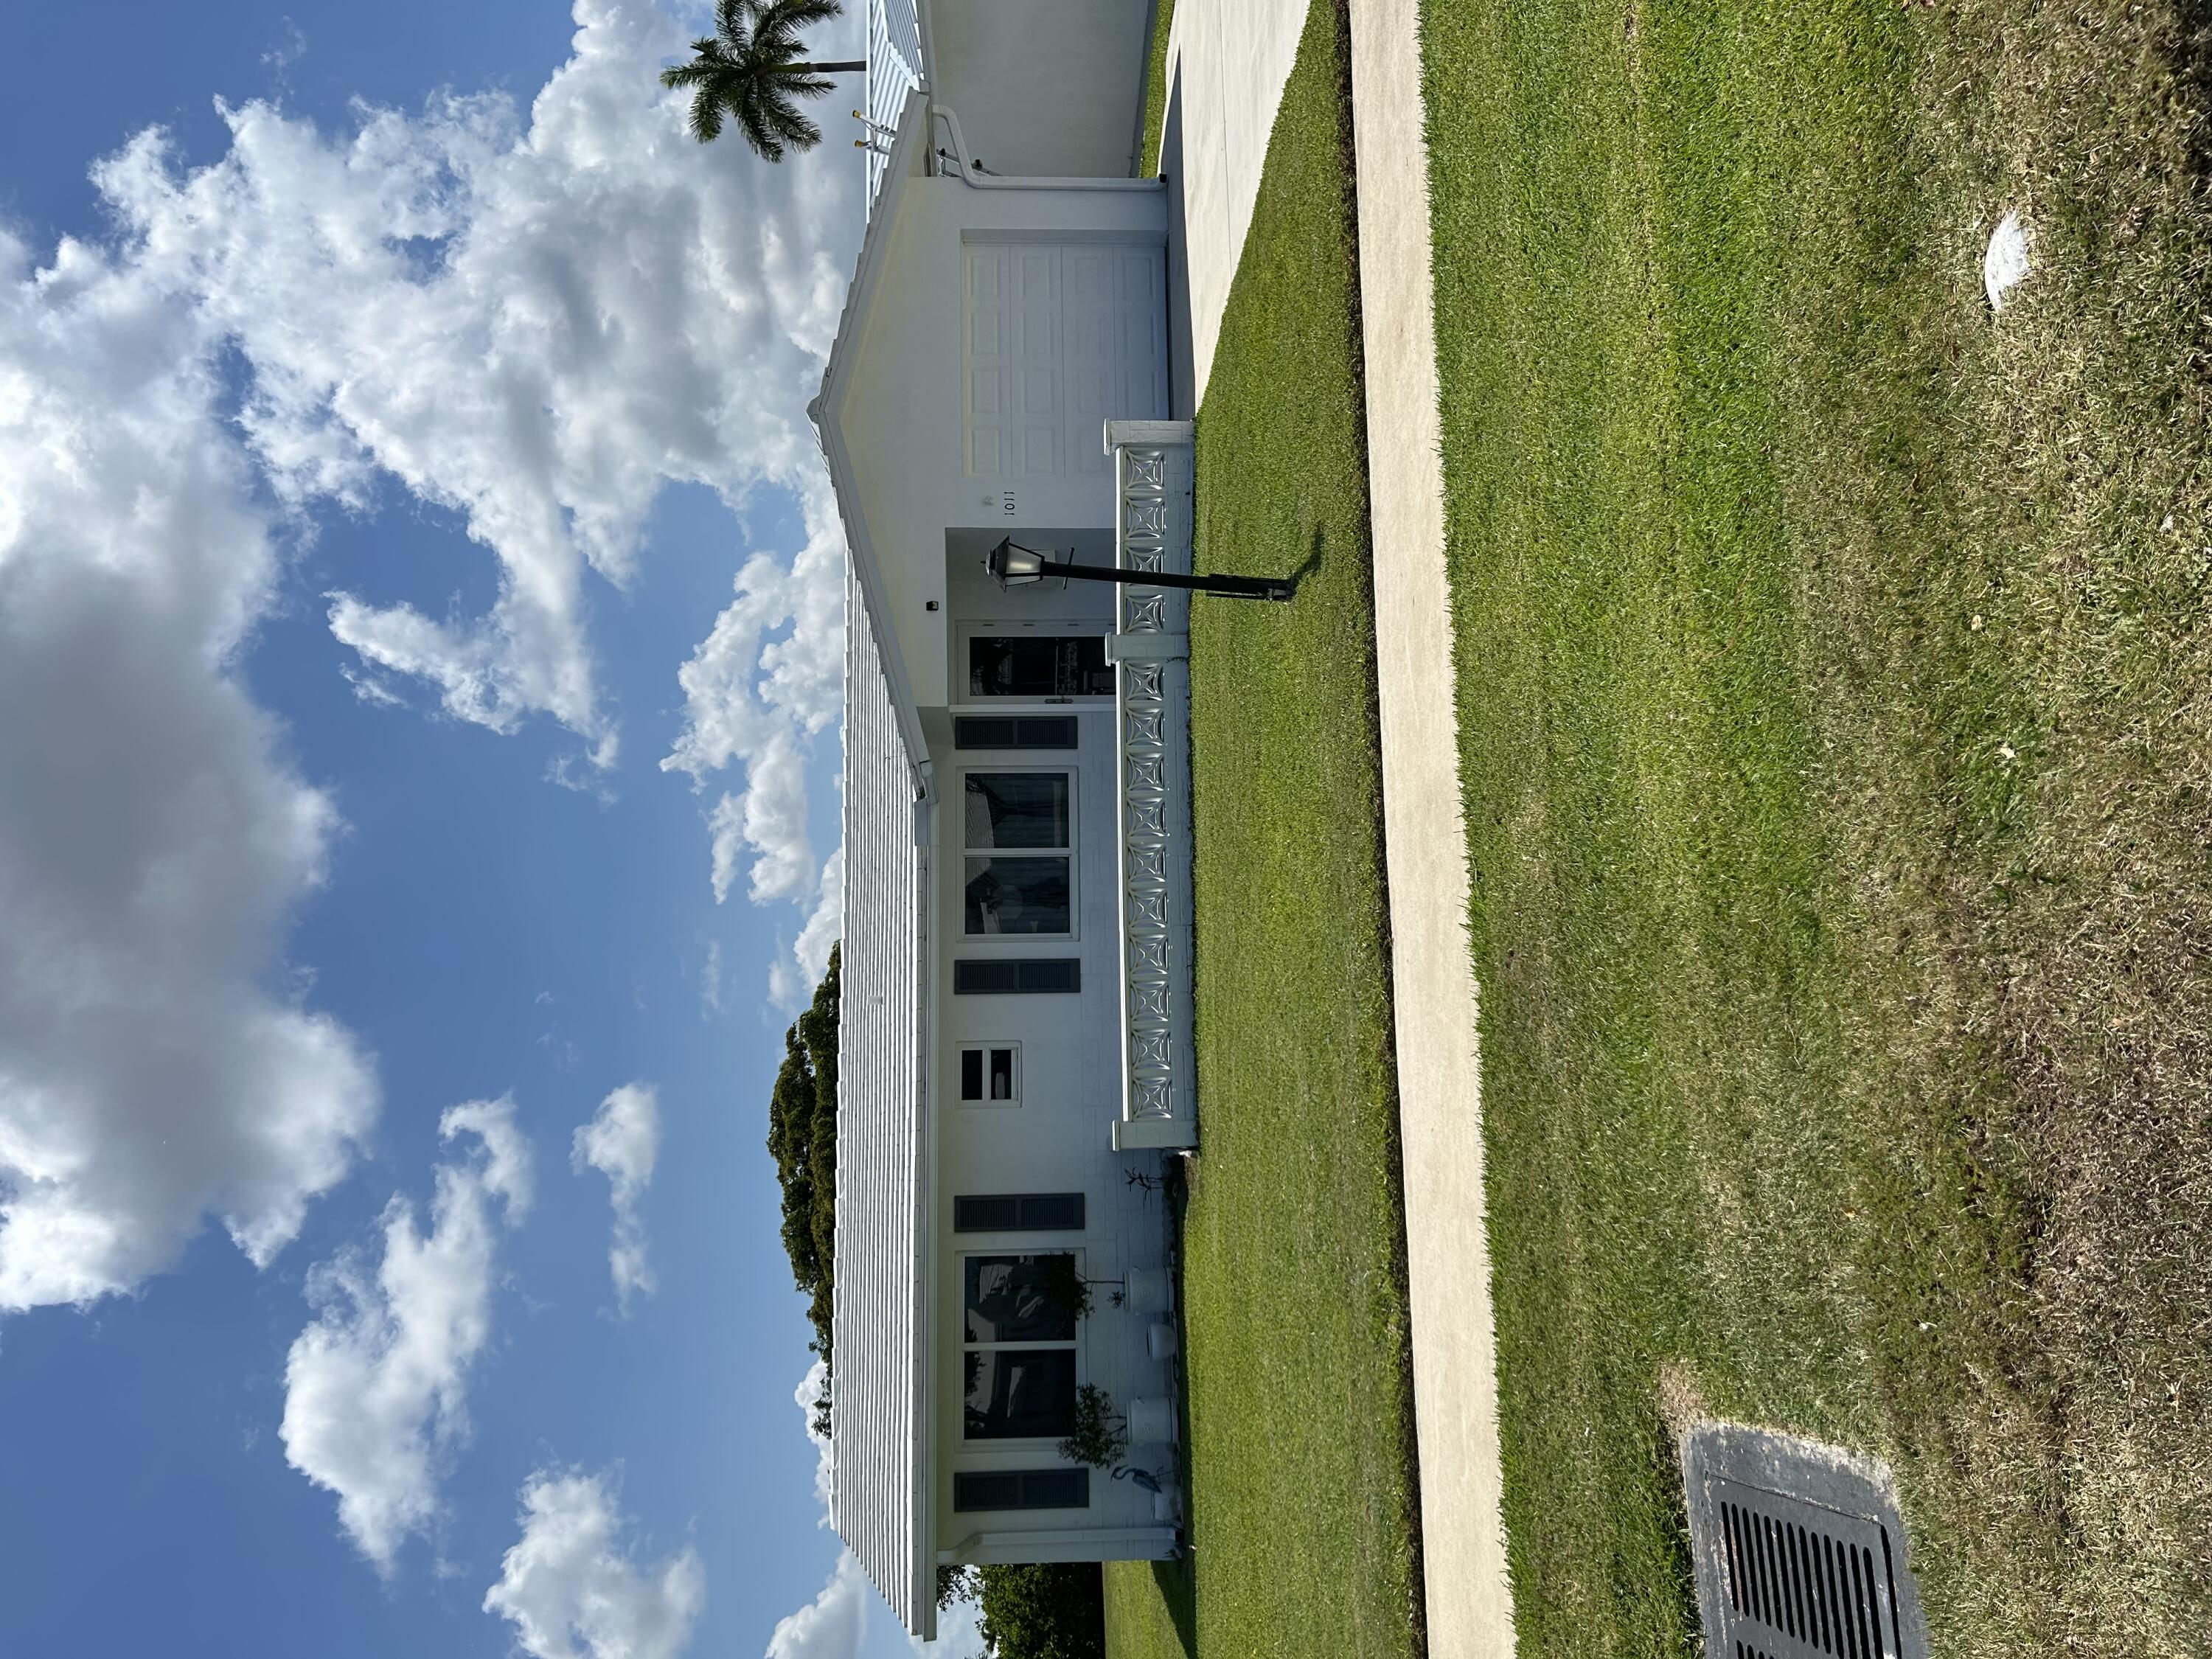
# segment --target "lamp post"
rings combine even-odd
[[[1179,588],[1234,598],[1285,602],[1294,598],[1294,584],[1283,580],[1224,574],[1191,575],[1115,568],[1085,567],[1060,561],[1013,543],[1007,538],[993,548],[984,560],[987,568],[1003,590],[1035,583],[1048,576],[1099,580],[1146,586]]]

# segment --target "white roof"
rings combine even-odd
[[[935,1590],[928,1475],[926,1273],[928,1200],[923,1080],[927,980],[923,911],[926,851],[915,845],[916,778],[859,582],[848,577],[844,813],[845,903],[839,1058],[832,1400],[832,1523],[891,1607],[916,1635],[933,1634]]]
[[[911,171],[925,119],[918,92],[906,100],[815,415],[848,540],[844,798],[845,912],[842,957],[832,1404],[832,1520],[836,1529],[908,1630],[925,1638],[934,1634],[935,1596],[927,1386],[928,1149],[925,1122],[927,988],[927,848],[918,845],[916,810],[928,791],[928,754],[888,617],[836,414],[842,370],[863,325],[898,187]]]

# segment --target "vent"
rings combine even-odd
[[[1905,1561],[1903,1529],[1885,1473],[1834,1449],[1736,1425],[1704,1425],[1687,1431],[1682,1447],[1690,1534],[1710,1659],[1927,1659],[1928,1644],[1915,1584]]]
[[[1074,993],[1081,989],[1079,958],[1013,958],[986,959],[960,958],[954,963],[954,990],[957,994]]]
[[[959,1195],[954,1199],[955,1232],[1057,1231],[1082,1231],[1085,1225],[1085,1195],[1081,1193],[1065,1194]]]

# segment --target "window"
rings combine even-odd
[[[953,989],[957,994],[1073,993],[1080,990],[1079,959],[1073,958],[1018,958],[995,960],[956,959]]]
[[[967,750],[1070,750],[1079,748],[1079,722],[1074,717],[957,717],[954,722],[956,747]]]
[[[956,1511],[1006,1510],[1088,1507],[1090,1469],[1076,1468],[981,1473],[956,1473],[954,1479],[954,1508]]]
[[[1079,1231],[1085,1225],[1085,1195],[1079,1192],[1057,1194],[963,1195],[955,1196],[954,1228],[956,1232]]]
[[[1115,688],[1113,668],[1105,660],[1103,633],[1073,635],[972,635],[968,641],[969,695],[975,697],[1002,696],[1035,698],[1112,695]]]
[[[1019,1045],[977,1045],[963,1047],[960,1051],[960,1099],[963,1103],[1019,1104]]]
[[[1072,1253],[1051,1255],[977,1255],[963,1258],[963,1431],[969,1439],[1059,1438],[1073,1431],[1076,1390],[1076,1318],[1072,1300],[1060,1287],[1072,1282],[1077,1266]]]
[[[967,773],[964,779],[965,933],[970,936],[1072,933],[1072,776],[1066,772]]]

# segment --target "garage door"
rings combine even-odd
[[[967,471],[972,475],[1016,477],[1104,472],[1102,422],[1109,418],[1164,418],[1168,413],[1164,248],[1155,245],[1107,243],[964,244],[963,435]]]

